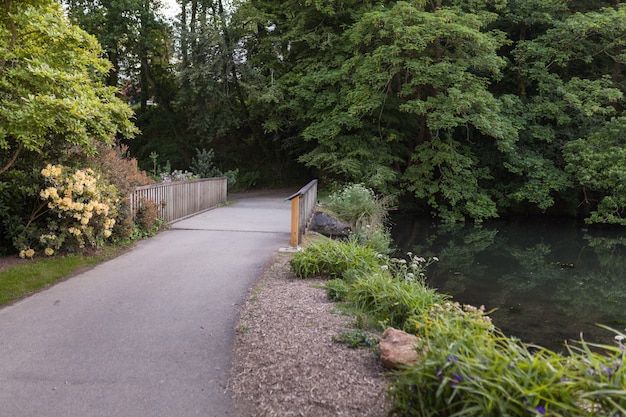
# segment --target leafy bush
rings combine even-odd
[[[134,231],[135,237],[140,238],[151,236],[157,233],[158,231],[164,223],[159,214],[157,203],[151,200],[142,200],[135,216],[135,221],[136,227]]]
[[[205,150],[207,149],[196,149],[196,156],[192,160],[190,167],[193,172],[202,178],[209,178],[222,176],[222,172],[215,166],[214,161],[214,149]]]
[[[420,337],[417,349],[421,356],[419,362],[399,372],[392,382],[390,391],[396,415],[409,416],[457,415],[462,416],[536,416],[543,415],[566,416],[608,416],[623,415],[626,408],[626,371],[624,367],[624,350],[622,346],[593,346],[604,353],[592,352],[588,344],[581,342],[579,347],[572,348],[568,357],[506,337],[493,327],[482,309],[450,303],[432,305],[428,312],[410,319]]]
[[[382,224],[380,225],[372,225],[374,226],[366,225],[357,229],[351,233],[351,237],[357,240],[358,243],[370,247],[379,253],[388,255],[394,251],[392,238],[389,230]]]
[[[373,191],[362,184],[351,184],[329,196],[329,209],[340,219],[350,224],[353,230],[351,237],[357,240],[360,244],[372,247],[377,253],[388,254],[393,252],[391,235],[385,224],[388,214],[389,198],[378,198]]]
[[[354,184],[343,187],[343,189],[330,195],[329,197],[330,203],[329,207],[340,219],[349,223],[356,229],[366,225],[370,226],[383,224],[386,218],[389,205],[387,199],[378,198],[373,191],[362,184]]]
[[[354,331],[344,332],[337,336],[333,336],[332,340],[336,343],[345,345],[350,348],[354,349],[361,348],[372,348],[377,346],[379,339],[367,332],[362,330],[352,330]]]
[[[5,252],[18,251],[36,241],[37,231],[39,226],[35,219],[39,218],[46,209],[46,204],[40,199],[39,194],[44,185],[43,179],[39,171],[44,167],[38,169],[34,166],[29,169],[13,169],[4,174],[0,183],[0,253]]]
[[[97,142],[95,145],[97,152],[94,156],[84,156],[84,161],[80,165],[85,167],[89,167],[100,173],[102,177],[115,187],[121,196],[126,197],[134,187],[152,184],[156,182],[148,176],[146,172],[140,169],[136,159],[129,156],[128,145],[111,146]]]
[[[255,171],[243,172],[238,181],[238,188],[245,190],[255,187],[261,178],[261,174],[259,171],[253,170]]]
[[[232,187],[236,183],[238,172],[238,170],[230,170],[223,173],[214,163],[214,149],[205,150],[207,149],[196,149],[196,155],[192,160],[190,168],[195,174],[201,178],[209,178],[226,176],[228,187]]]
[[[325,286],[327,298],[332,301],[344,301],[349,290],[349,287],[345,279],[334,279],[326,282]]]
[[[361,271],[370,271],[378,267],[380,263],[380,259],[376,251],[369,247],[363,246],[353,239],[346,241],[339,241],[320,237],[320,239],[309,246],[304,250],[296,253],[290,261],[290,265],[291,269],[298,277],[305,278],[316,276],[325,276],[335,278],[341,278],[345,272],[351,269],[355,269]]]

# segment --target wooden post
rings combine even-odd
[[[298,195],[291,199],[292,204],[291,213],[291,239],[290,243],[292,247],[296,248],[299,244],[299,204],[300,196]]]

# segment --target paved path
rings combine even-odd
[[[287,194],[258,194],[252,198],[240,198],[236,204],[212,210],[174,224],[172,229],[139,243],[128,253],[13,305],[0,310],[0,417],[140,417],[235,416],[227,386],[237,313],[250,288],[279,248],[289,245],[290,204],[282,200]]]

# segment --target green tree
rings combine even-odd
[[[171,29],[158,15],[161,5],[159,0],[104,0],[96,2],[89,0],[65,0],[70,20],[97,38],[113,68],[108,74],[107,83],[112,86],[126,87],[124,91],[129,101],[140,103],[143,110],[149,100],[167,105],[173,98],[168,78],[172,78],[170,61],[173,54],[170,45],[172,40]]]
[[[294,163],[278,135],[264,126],[275,105],[270,100],[267,93],[272,87],[265,75],[267,69],[275,63],[257,60],[259,28],[264,18],[250,2],[243,2],[235,11],[229,2],[218,0],[181,0],[181,62],[179,74],[180,88],[176,106],[188,121],[185,148],[213,148],[218,165],[232,169],[242,167],[238,183],[245,187],[256,184],[259,177],[266,184],[293,180]]]
[[[514,64],[509,72],[517,77],[517,102],[515,116],[520,132],[520,140],[511,148],[504,165],[513,177],[501,173],[499,187],[513,202],[527,201],[542,209],[550,208],[556,200],[567,201],[574,207],[581,203],[586,211],[600,209],[602,213],[592,219],[613,222],[617,219],[604,210],[608,208],[600,202],[604,195],[616,197],[615,193],[621,194],[620,201],[626,197],[619,187],[615,188],[615,179],[597,170],[601,165],[588,166],[591,160],[611,159],[615,144],[615,129],[624,125],[611,120],[623,112],[624,86],[622,72],[625,56],[623,50],[626,33],[626,8],[622,5],[582,13],[569,13],[563,18],[545,18],[546,30],[530,39],[522,39],[516,43],[511,55]],[[617,161],[614,170],[626,171],[626,164]],[[594,170],[596,174],[592,186],[589,173]],[[601,143],[600,138],[605,138],[605,147]],[[601,186],[601,177],[607,181]]]
[[[316,28],[308,32],[300,32],[301,38],[288,34],[289,50],[285,58],[298,63],[281,79],[292,90],[290,108],[299,110],[304,139],[315,144],[313,149],[300,157],[301,161],[332,176],[337,175],[347,181],[362,182],[380,191],[389,192],[401,187],[411,192],[445,218],[457,221],[467,216],[480,220],[497,215],[497,207],[490,193],[490,173],[476,153],[472,140],[491,141],[499,148],[508,147],[516,138],[516,130],[504,113],[506,102],[493,95],[488,89],[500,76],[505,63],[497,52],[507,42],[502,32],[491,30],[488,25],[497,19],[502,2],[445,2],[403,1],[367,3],[340,2],[332,5],[312,5],[296,15],[305,22],[299,27]]]
[[[184,114],[178,114],[174,105],[177,88],[174,61],[174,28],[159,15],[162,3],[158,0],[104,0],[95,2],[90,0],[63,0],[66,5],[71,21],[90,33],[97,37],[113,67],[107,78],[108,84],[122,89],[123,99],[133,106],[137,115],[136,123],[141,132],[136,139],[127,143],[133,153],[140,161],[145,168],[149,167],[149,154],[156,151],[177,168],[183,168],[185,156],[185,132],[186,118]]]
[[[111,143],[118,133],[129,137],[137,132],[130,120],[132,112],[116,95],[117,90],[102,84],[101,77],[106,75],[110,67],[109,63],[100,57],[101,50],[95,38],[75,26],[69,24],[59,4],[51,0],[37,0],[25,1],[1,0],[0,16],[0,174],[9,170],[23,151],[32,152],[44,157],[49,152],[56,152],[74,146],[91,148],[93,139]]]
[[[446,220],[484,219],[512,209],[537,212],[566,207],[573,215],[581,201],[587,212],[606,207],[601,198],[621,192],[615,176],[601,185],[596,180],[607,177],[595,166],[596,179],[593,188],[574,164],[605,154],[604,160],[614,160],[612,153],[618,133],[605,135],[622,125],[611,120],[623,113],[624,8],[619,1],[513,0],[507,1],[390,1],[278,2],[271,0],[252,0],[244,3],[253,28],[246,40],[247,62],[254,63],[265,83],[256,96],[265,106],[264,128],[299,156],[299,160],[329,179],[365,183],[381,192],[410,193]],[[615,216],[600,215],[593,221],[615,221]],[[599,138],[605,138],[605,146],[599,146]]]

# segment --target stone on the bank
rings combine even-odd
[[[350,225],[342,222],[323,212],[315,212],[310,225],[309,229],[328,237],[335,238],[344,238],[348,236],[351,230]]]
[[[418,355],[416,349],[416,345],[420,338],[395,328],[389,327],[383,333],[379,343],[380,355],[381,360],[384,366],[389,369],[397,369],[417,363],[418,359]]]

